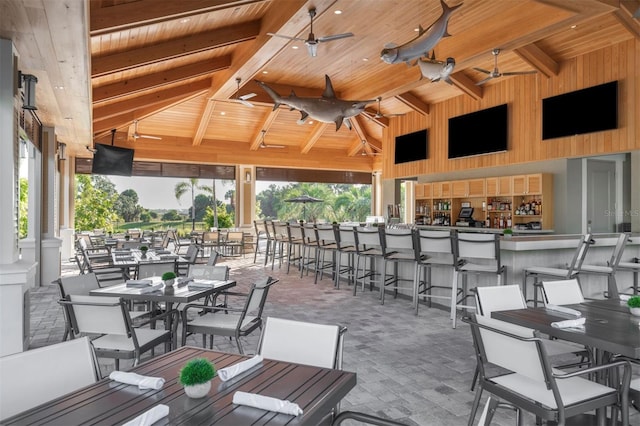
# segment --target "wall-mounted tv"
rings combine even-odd
[[[542,99],[542,140],[615,129],[618,121],[618,88],[617,80],[607,83],[555,96]]]
[[[508,147],[508,108],[507,104],[497,106],[448,119],[448,159],[506,151]]]
[[[134,150],[125,148],[102,144],[96,144],[95,147],[96,151],[94,154],[92,165],[92,174],[109,175],[131,176],[133,167]]]
[[[401,135],[395,137],[395,164],[400,164],[415,161],[424,160],[428,158],[428,132],[426,128],[412,133]]]

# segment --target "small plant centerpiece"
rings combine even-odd
[[[186,395],[192,398],[202,398],[208,393],[211,387],[211,381],[216,374],[215,366],[208,360],[204,358],[194,358],[187,362],[180,371],[179,378],[179,383],[183,385]]]
[[[503,234],[504,238],[508,238],[507,239],[511,238],[513,234],[513,230],[509,228],[503,230]]]
[[[169,271],[162,274],[161,278],[165,285],[165,286],[169,287],[174,285],[176,277],[175,273],[171,271]]]
[[[147,253],[148,249],[148,246],[144,245],[143,245],[139,248],[142,254],[142,258],[146,258]]]
[[[633,296],[628,299],[627,304],[630,309],[631,314],[635,316],[640,316],[640,296]]]

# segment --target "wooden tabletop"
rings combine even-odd
[[[135,386],[115,382],[107,378],[89,386],[5,420],[3,425],[46,424],[70,425],[89,424],[114,425],[128,421],[159,404],[169,405],[169,415],[153,425],[248,425],[252,424],[269,425],[316,425],[356,384],[356,373],[267,360],[252,369],[226,382],[214,377],[209,395],[200,399],[192,399],[186,396],[182,387],[177,381],[180,369],[190,358],[203,357],[212,361],[218,370],[244,360],[246,356],[219,352],[187,346],[152,359],[132,369],[136,373],[165,379],[164,387],[159,390],[140,390]],[[293,416],[232,404],[233,395],[237,390],[288,400],[299,405],[303,411],[303,415]]]
[[[640,358],[640,318],[630,314],[628,308],[619,301],[615,300],[595,300],[573,305],[566,306],[579,311],[586,320],[584,329],[562,329],[551,327],[552,322],[572,319],[576,317],[545,309],[544,307],[504,311],[496,311],[491,314],[493,318],[538,330],[543,333],[566,340],[571,341],[614,354],[620,354],[635,358]]]

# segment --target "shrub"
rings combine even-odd
[[[148,250],[148,246],[144,245],[143,245],[139,247],[140,251],[146,251]]]
[[[161,279],[164,281],[176,278],[176,274],[174,272],[170,271],[169,271],[162,274]]]
[[[632,308],[640,308],[640,296],[633,296],[627,301],[627,305]]]
[[[215,366],[208,360],[204,358],[194,358],[186,363],[180,371],[179,380],[180,383],[185,386],[189,386],[204,383],[212,379],[216,374]]]

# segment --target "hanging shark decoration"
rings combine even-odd
[[[424,30],[420,24],[419,29],[418,36],[403,45],[397,46],[393,43],[387,44],[381,52],[381,59],[388,64],[394,64],[404,62],[410,65],[411,62],[424,56],[428,56],[429,51],[431,51],[442,38],[449,36],[447,29],[448,22],[450,17],[453,12],[462,5],[462,3],[454,7],[450,7],[442,0],[440,0],[443,11],[441,15],[428,29]]]
[[[419,58],[418,63],[421,73],[421,78],[429,78],[432,82],[443,81],[449,84],[453,84],[449,77],[455,66],[455,62],[454,58],[448,57],[445,62],[435,59],[435,50],[430,58]]]
[[[320,98],[301,97],[297,97],[293,91],[288,97],[282,97],[264,83],[257,80],[256,81],[274,101],[274,111],[281,105],[286,105],[290,107],[290,110],[297,110],[301,112],[301,117],[298,121],[298,124],[303,124],[308,117],[326,123],[335,123],[337,132],[343,123],[351,130],[352,127],[349,118],[364,112],[365,106],[378,100],[374,99],[361,101],[353,101],[337,99],[329,76],[325,74],[325,90]]]

